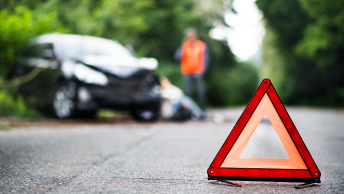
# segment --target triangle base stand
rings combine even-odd
[[[241,184],[228,181],[220,179],[213,177],[209,177],[208,180],[216,180],[222,182],[227,183],[231,185],[237,186],[243,188],[245,187]]]
[[[214,180],[222,182],[235,186],[239,187],[244,188],[244,185],[237,183],[232,182],[222,179],[218,177],[210,177],[212,176],[208,177],[208,180]],[[316,183],[322,183],[319,181],[315,181],[317,182],[311,181],[313,182],[308,182],[301,184],[295,186],[295,189],[301,189],[314,186],[318,184]],[[251,180],[247,180],[245,181],[249,181]],[[265,179],[264,181],[266,181]],[[275,180],[274,182],[276,182]]]
[[[315,186],[316,183],[309,182],[307,183],[306,183],[298,185],[295,186],[296,189],[300,189],[310,187]]]

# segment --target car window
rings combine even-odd
[[[52,43],[45,43],[41,44],[43,46],[41,47],[44,51],[46,49],[50,50],[54,50],[53,45]]]
[[[54,52],[54,48],[52,43],[43,43],[41,44],[37,44],[26,47],[21,53],[21,54],[23,57],[38,58],[42,58],[42,54],[43,50],[49,50],[53,52]]]
[[[31,58],[40,56],[39,55],[39,49],[40,45],[36,45],[38,44],[29,46],[22,51],[21,55],[24,57],[29,57]]]
[[[40,52],[40,57],[43,58],[53,58],[55,57],[53,44],[51,43],[44,43],[39,45],[41,46],[38,49],[39,54]]]
[[[133,57],[128,50],[124,48],[124,47],[117,43],[113,42],[114,43],[96,44],[91,44],[83,43],[79,44],[75,43],[61,43],[62,53],[62,55],[66,58],[73,59],[77,59],[81,57],[88,56],[102,56],[123,57]]]

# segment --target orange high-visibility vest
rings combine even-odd
[[[188,41],[183,44],[181,52],[182,52],[181,61],[181,72],[184,74],[188,74],[192,73],[199,74],[203,73],[205,64],[205,58],[204,53],[206,46],[206,44],[202,41],[198,40],[197,42],[193,43],[189,41]]]

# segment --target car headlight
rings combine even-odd
[[[153,70],[157,68],[158,66],[158,61],[154,58],[140,58],[139,61],[139,66],[143,68],[145,68],[149,70]]]
[[[74,71],[74,75],[81,81],[83,81],[90,84],[95,84],[104,86],[108,84],[108,80],[106,76],[102,73],[98,71],[92,69],[86,66],[81,64],[77,64],[75,67]]]
[[[90,101],[92,97],[91,98],[91,94],[90,92],[87,88],[82,86],[83,87],[79,87],[78,90],[78,97],[80,102],[86,102]]]

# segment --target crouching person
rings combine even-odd
[[[162,78],[160,82],[161,82],[161,92],[162,98],[161,115],[164,120],[179,121],[184,121],[190,119],[204,119],[204,113],[196,104],[191,98],[185,95],[184,94],[179,88],[171,84],[169,80],[166,78]]]

